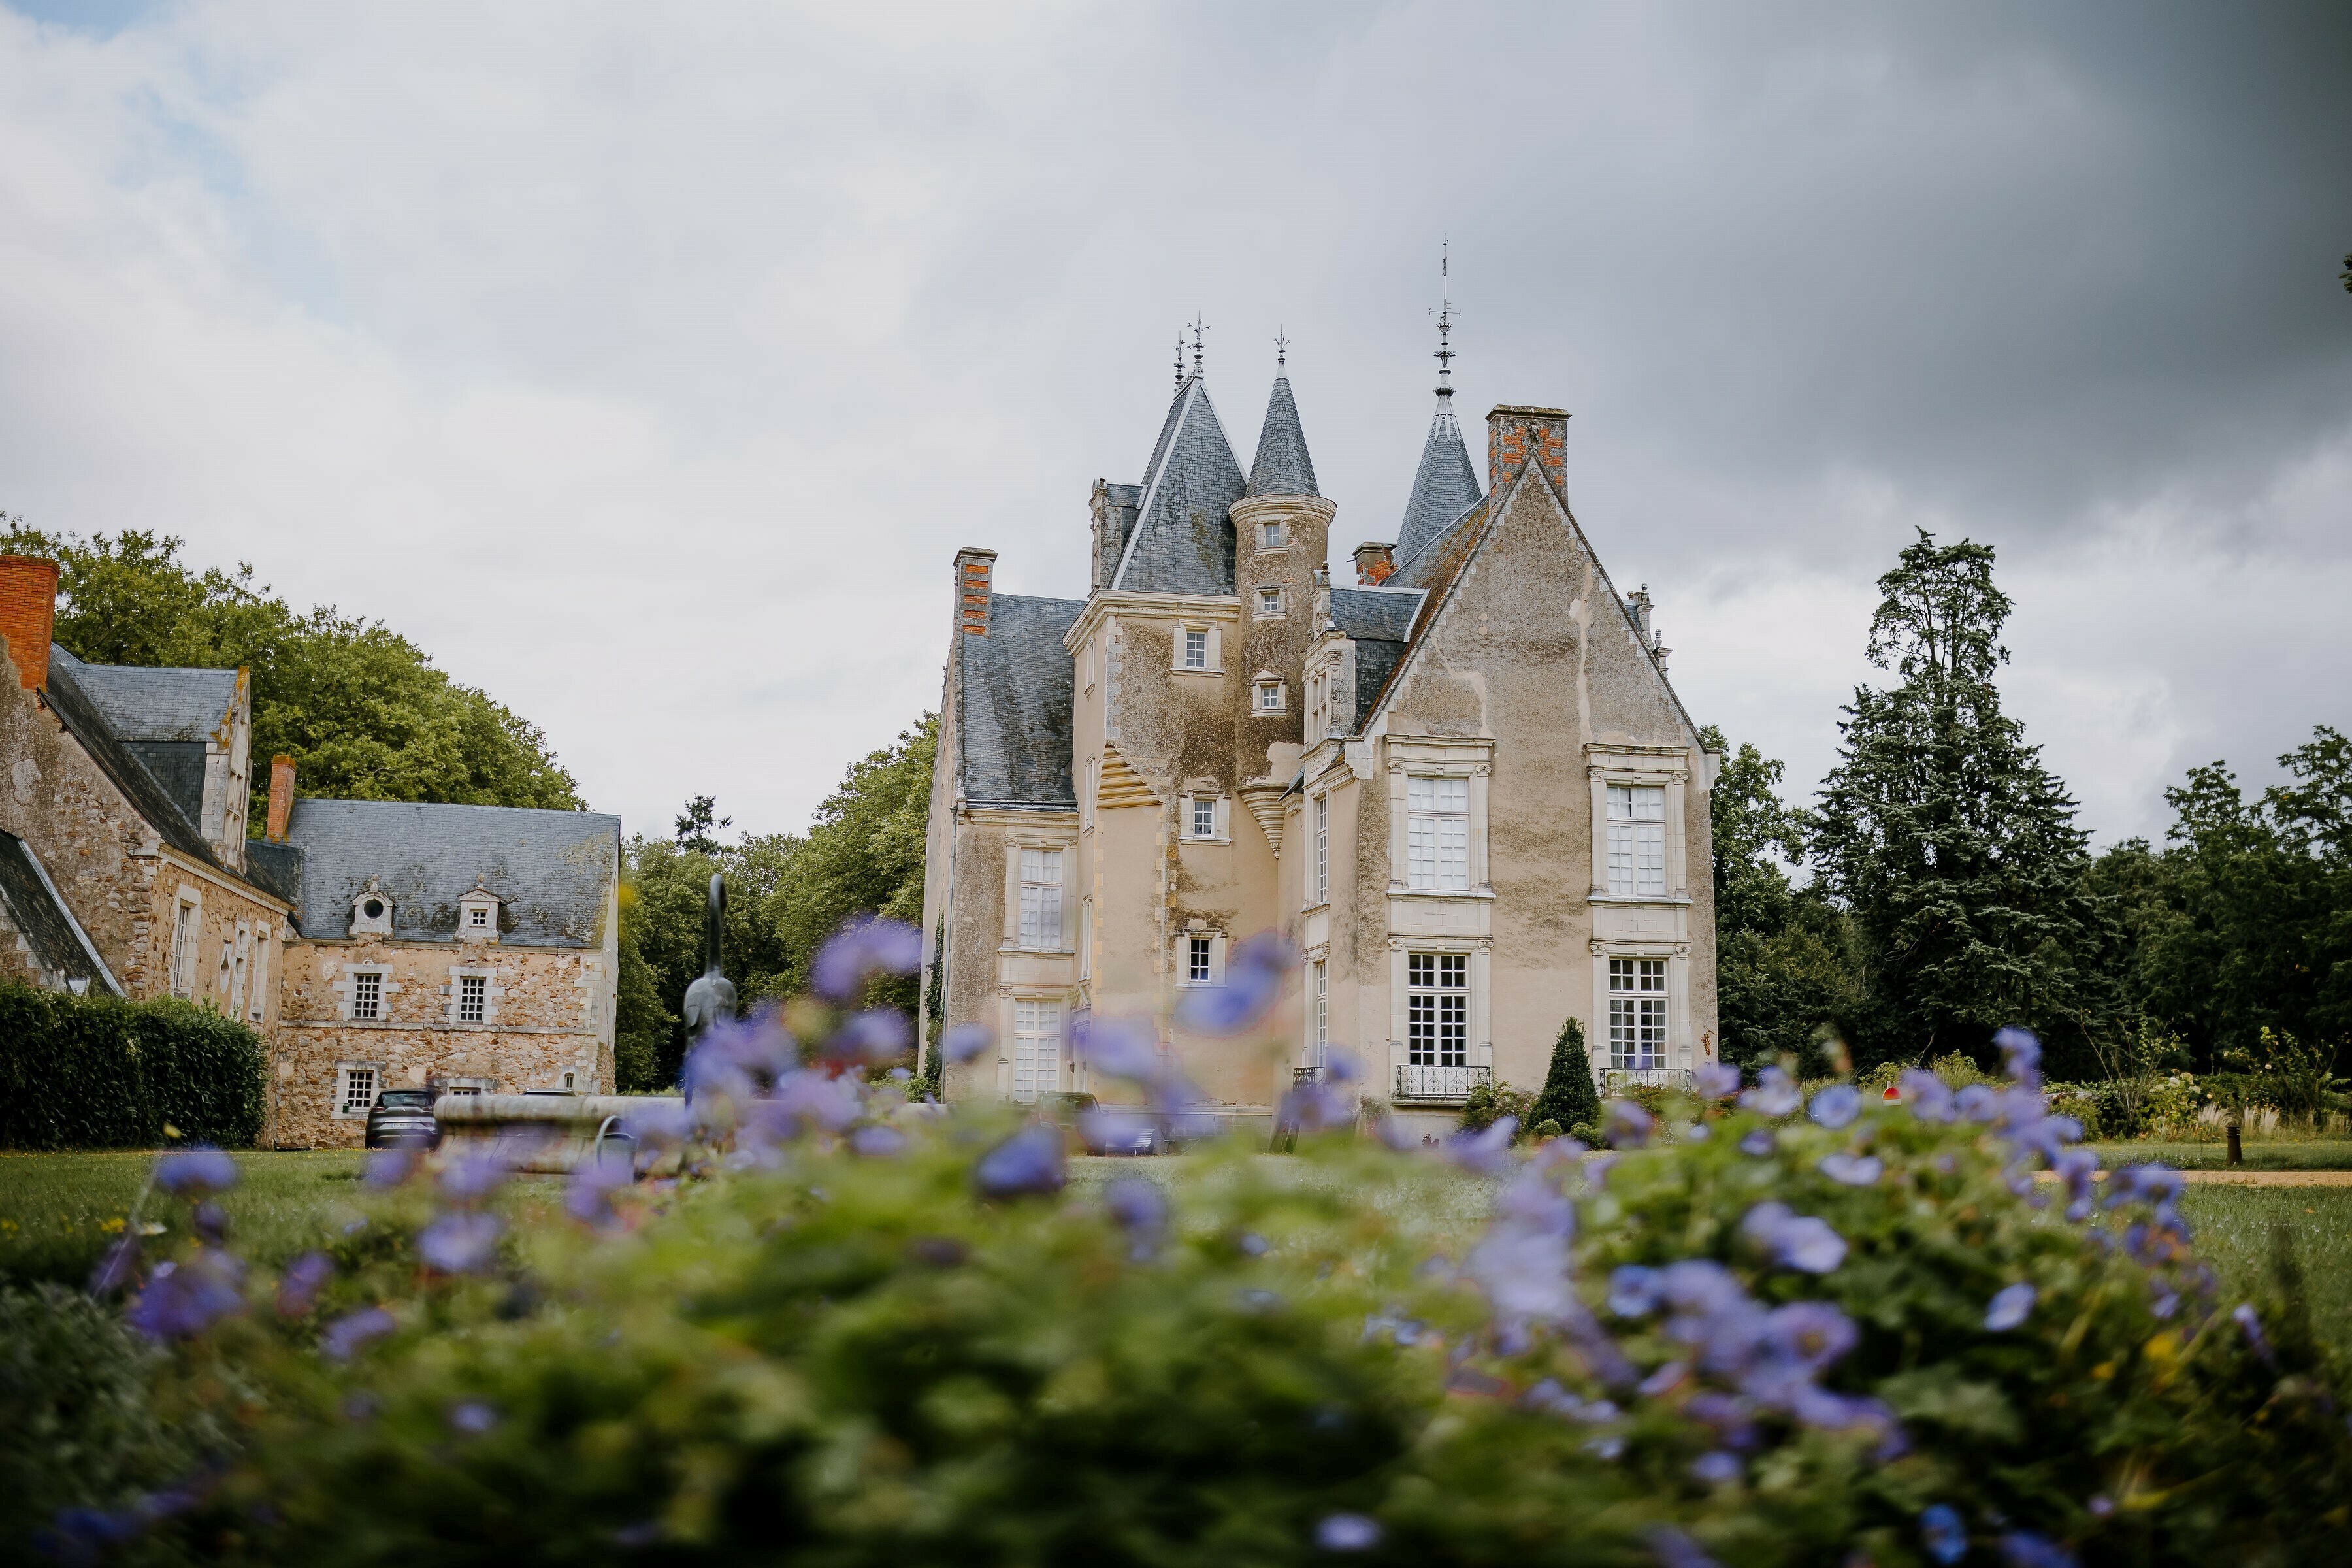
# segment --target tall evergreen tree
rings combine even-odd
[[[2002,712],[1993,675],[2008,656],[1999,638],[2013,605],[1993,582],[1994,550],[1968,541],[1941,546],[1924,529],[1884,577],[1867,650],[1871,663],[1898,678],[1886,689],[1858,687],[1843,726],[1842,762],[1824,783],[1811,839],[1811,857],[1826,889],[1853,917],[1861,948],[1865,989],[1853,1042],[1858,1065],[1955,1051],[1984,1056],[1993,1029],[2018,1023],[2042,1030],[2053,1052],[2053,1073],[2089,1068],[2092,1033],[2113,1026],[2113,989],[2105,971],[2114,927],[2084,886],[2087,836],[2074,825],[2075,804],[2024,738],[2021,723]]]
[[[1581,1127],[1598,1127],[1601,1115],[1581,1022],[1570,1014],[1564,1022],[1557,1040],[1542,1090],[1527,1115],[1527,1127],[1531,1131],[1549,1121],[1566,1133]]]

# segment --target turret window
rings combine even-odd
[[[1276,617],[1284,615],[1284,591],[1278,587],[1265,587],[1257,590],[1256,613],[1263,617]]]
[[[1270,551],[1283,548],[1286,543],[1285,525],[1279,521],[1265,521],[1259,524],[1258,545],[1261,550]]]

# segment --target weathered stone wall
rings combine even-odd
[[[568,1071],[579,1094],[611,1092],[613,965],[604,952],[463,943],[414,943],[371,938],[341,942],[302,942],[289,946],[280,994],[280,1018],[273,1041],[270,1141],[283,1147],[350,1146],[362,1142],[364,1118],[338,1116],[339,1067],[347,1064],[376,1065],[380,1088],[422,1088],[429,1082],[472,1081],[488,1092],[562,1089]],[[489,970],[488,1018],[482,1024],[458,1024],[451,1019],[459,970]],[[372,1023],[347,1017],[353,966],[385,968],[382,1020]]]

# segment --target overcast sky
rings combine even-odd
[[[1994,543],[2016,611],[2005,692],[2104,841],[2165,826],[2164,786],[2216,756],[2257,783],[2317,722],[2352,726],[2352,298],[2336,279],[2352,236],[2352,10],[2343,6],[939,5],[30,5],[0,9],[0,507],[47,530],[165,529],[203,565],[247,560],[285,595],[382,618],[545,729],[593,805],[656,833],[698,792],[755,831],[801,827],[847,763],[938,703],[954,548],[992,546],[1006,591],[1082,596],[1090,484],[1139,479],[1166,403],[1179,324],[1206,315],[1209,386],[1246,468],[1283,331],[1338,556],[1395,531],[1428,418],[1440,237],[1451,237],[1465,424],[1498,401],[1568,406],[1571,502],[1622,589],[1647,582],[1690,709],[1785,761],[1799,797],[1831,766],[1881,573],[1916,525]]]

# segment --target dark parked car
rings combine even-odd
[[[431,1089],[387,1089],[378,1095],[366,1118],[364,1144],[369,1149],[401,1146],[437,1148],[443,1135],[433,1111],[437,1092]]]
[[[1071,1132],[1088,1154],[1139,1156],[1159,1154],[1166,1148],[1154,1120],[1139,1108],[1102,1107],[1093,1094],[1063,1092],[1039,1097],[1038,1109]]]

